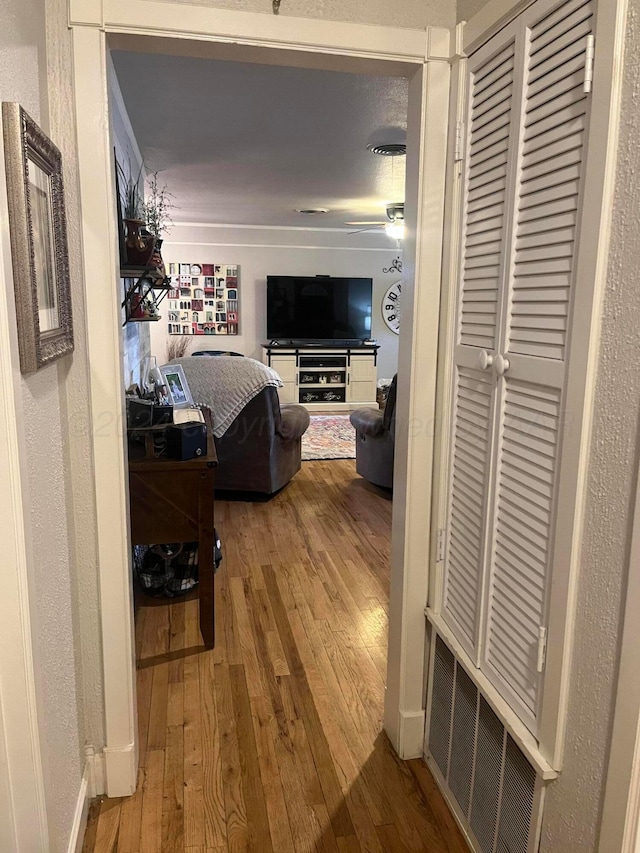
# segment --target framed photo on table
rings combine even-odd
[[[30,373],[73,351],[73,331],[64,192],[61,153],[18,103],[5,102],[1,105],[10,234],[21,372]]]
[[[182,366],[177,364],[168,364],[161,367],[160,370],[164,378],[170,405],[176,408],[186,408],[193,407],[193,400]]]

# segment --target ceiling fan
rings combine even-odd
[[[353,234],[384,229],[388,235],[397,239],[401,239],[404,235],[404,202],[388,204],[386,208],[387,221],[379,221],[345,222],[346,225],[353,226],[366,226],[349,233]]]

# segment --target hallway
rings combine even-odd
[[[356,476],[353,461],[307,462],[289,487],[268,503],[216,502],[216,526],[222,539],[224,559],[216,578],[216,648],[206,653],[199,644],[197,600],[143,600],[136,617],[140,762],[138,790],[132,798],[93,803],[83,851],[104,853],[273,851],[277,853],[383,851],[429,851],[433,853],[463,853],[467,848],[422,761],[399,762],[381,728],[386,660],[391,500]]]

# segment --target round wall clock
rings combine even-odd
[[[383,297],[381,306],[383,319],[388,328],[396,334],[399,334],[400,323],[401,319],[401,280],[390,285]]]

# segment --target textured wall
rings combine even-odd
[[[29,591],[32,617],[34,655],[48,823],[52,851],[63,851],[67,846],[84,765],[82,756],[74,643],[71,564],[70,481],[66,465],[63,434],[66,430],[61,407],[58,365],[52,365],[24,379],[22,388],[28,452],[29,494],[35,572],[31,578]]]
[[[76,661],[81,665],[82,679],[83,716],[81,722],[84,742],[92,744],[98,752],[105,743],[101,631],[98,578],[96,515],[89,392],[89,372],[85,307],[86,293],[81,251],[81,226],[72,69],[73,65],[71,38],[67,25],[67,0],[47,0],[47,70],[51,135],[63,154],[70,271],[73,306],[75,349],[73,357],[65,360],[61,376],[61,403],[65,420],[65,462],[72,485],[70,496],[73,545],[71,553],[73,585],[74,626],[78,640],[76,644]]]
[[[463,21],[468,21],[490,1],[488,0],[457,0],[456,15],[456,19],[458,22]]]
[[[47,107],[44,16],[44,0],[0,0],[0,100],[18,100],[36,122],[44,119],[46,129]]]
[[[66,26],[66,0],[0,0],[0,100],[18,100],[50,135],[63,152],[76,344],[75,354],[22,380],[22,398],[26,435],[28,484],[34,565],[29,587],[46,800],[51,853],[66,852],[84,766],[83,746],[86,736],[102,746],[103,722],[98,600],[95,551],[95,522],[87,393],[87,369],[83,303],[84,282],[80,265],[79,236],[79,212],[76,169],[74,117],[72,112],[70,36]]]
[[[455,0],[406,0],[396,3],[389,3],[384,0],[281,0],[280,15],[288,15],[348,22],[424,29],[427,25],[448,27],[454,25],[455,13]],[[272,14],[272,0],[178,0],[178,2],[193,3],[212,7]],[[176,0],[166,0],[166,2],[176,2]]]
[[[600,346],[597,390],[579,590],[578,615],[572,671],[565,766],[559,779],[550,789],[546,806],[541,851],[588,853],[596,850],[606,776],[621,631],[621,612],[630,539],[638,455],[638,426],[640,415],[640,291],[637,284],[640,259],[640,66],[637,60],[640,49],[640,0],[630,0],[625,50],[623,106],[611,249]]]
[[[222,233],[212,228],[190,229],[176,226],[163,250],[165,261],[185,261],[205,263],[237,263],[240,267],[240,335],[231,337],[200,336],[189,339],[192,349],[230,349],[258,359],[262,357],[261,345],[266,342],[266,274],[299,275],[314,275],[319,274],[372,277],[374,281],[373,295],[372,336],[380,342],[378,376],[391,378],[397,369],[398,337],[383,324],[380,303],[386,288],[401,277],[398,273],[384,274],[381,269],[387,268],[397,255],[395,248],[384,251],[337,250],[326,248],[309,249],[304,246],[323,244],[320,232],[266,232],[252,231],[249,235],[227,229]],[[164,303],[159,307],[163,318],[159,323],[151,324],[151,347],[160,364],[165,361],[167,340],[166,323],[167,310]],[[176,241],[181,238],[200,241],[210,240],[213,245],[181,245]],[[323,238],[331,245],[337,245],[339,234],[329,234]],[[258,243],[262,236],[266,242],[265,246],[242,245],[243,241]],[[303,244],[299,249],[292,246],[296,238]],[[361,239],[386,239],[361,235]],[[222,240],[228,240],[230,245],[224,245]],[[287,242],[286,248],[277,244]]]

